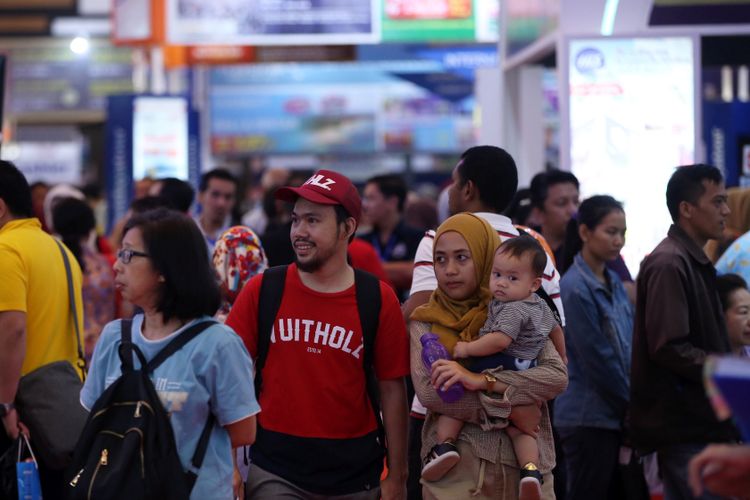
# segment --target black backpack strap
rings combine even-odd
[[[148,363],[146,367],[148,372],[152,372],[168,358],[212,325],[214,325],[218,322],[211,320],[196,323],[188,328],[171,341],[155,356]]]
[[[121,362],[121,369],[122,373],[126,373],[132,371],[134,368],[132,357],[132,355],[126,355],[123,346],[132,346],[132,319],[120,319],[121,339],[121,344],[119,349]]]
[[[366,388],[378,427],[378,432],[381,446],[385,447],[385,431],[380,412],[380,399],[378,382],[374,368],[374,355],[376,335],[379,327],[379,317],[381,306],[380,280],[376,276],[355,268],[355,287],[357,304],[363,336],[364,349],[363,364],[365,372]]]
[[[262,388],[262,372],[268,353],[273,325],[281,304],[288,265],[267,268],[263,273],[259,295],[257,319],[257,350],[255,363],[255,393],[257,398]]]
[[[168,358],[179,350],[192,340],[217,322],[212,320],[207,320],[192,325],[170,342],[146,365],[146,369],[149,373],[153,371]],[[200,437],[195,451],[191,461],[192,469],[187,470],[185,473],[188,491],[192,491],[207,450],[211,434],[215,421],[215,417],[209,407],[209,414]]]
[[[211,434],[215,421],[215,417],[209,407],[209,415],[200,437],[194,454],[191,460],[192,468],[185,473],[186,480],[189,492],[191,492],[194,486],[198,476],[198,472],[202,465],[209,443]]]

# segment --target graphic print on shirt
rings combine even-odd
[[[188,402],[189,392],[182,389],[182,382],[176,381],[171,381],[167,378],[159,377],[154,380],[155,389],[164,408],[170,416],[174,412],[182,412],[184,405]],[[109,387],[120,376],[107,376],[105,380],[105,387]]]
[[[323,354],[323,347],[341,351],[359,360],[362,354],[363,344],[363,338],[360,331],[355,338],[355,332],[339,325],[302,318],[278,318],[271,332],[271,343],[282,342],[293,342],[307,345],[307,352],[313,354]]]

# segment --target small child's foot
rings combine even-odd
[[[530,462],[523,467],[520,472],[519,500],[541,500],[542,496],[541,485],[543,481],[542,476],[535,464]]]
[[[428,455],[424,460],[424,464],[422,470],[422,478],[427,481],[436,481],[440,479],[452,468],[460,461],[460,455],[457,448],[452,441],[447,441],[442,443],[438,444],[433,447]]]

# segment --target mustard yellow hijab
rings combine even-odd
[[[439,286],[432,294],[428,303],[416,308],[410,319],[432,323],[432,332],[439,336],[441,342],[452,353],[453,348],[459,340],[470,341],[476,338],[487,317],[487,307],[491,296],[488,285],[495,251],[500,242],[497,232],[483,219],[471,213],[461,213],[448,218],[437,230],[433,247],[433,262],[435,249],[441,236],[447,232],[452,231],[459,233],[467,243],[473,262],[478,285],[476,293],[464,300],[452,300]]]

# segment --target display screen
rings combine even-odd
[[[329,0],[212,0],[167,0],[167,37],[170,44],[196,45],[211,44],[256,45],[352,44],[377,42],[379,30],[375,1]]]
[[[184,180],[189,178],[188,157],[188,104],[186,99],[181,97],[136,97],[133,101],[133,180],[139,180],[145,177],[156,178],[174,177]]]
[[[436,42],[441,41],[464,42],[497,42],[498,35],[499,0],[382,0],[382,42]]]
[[[627,239],[623,255],[632,273],[637,273],[640,262],[666,234],[671,221],[665,202],[666,183],[676,166],[695,163],[695,41],[689,37],[674,37],[608,38],[575,39],[568,42],[568,64],[570,145],[570,165],[581,184],[582,198],[597,194],[609,194],[624,203],[628,224]]]
[[[475,144],[473,73],[458,68],[451,70],[440,60],[418,61],[391,61],[350,63],[278,64],[216,68],[211,71],[209,92],[212,149],[215,154],[284,153],[360,153],[421,151],[455,153]]]

